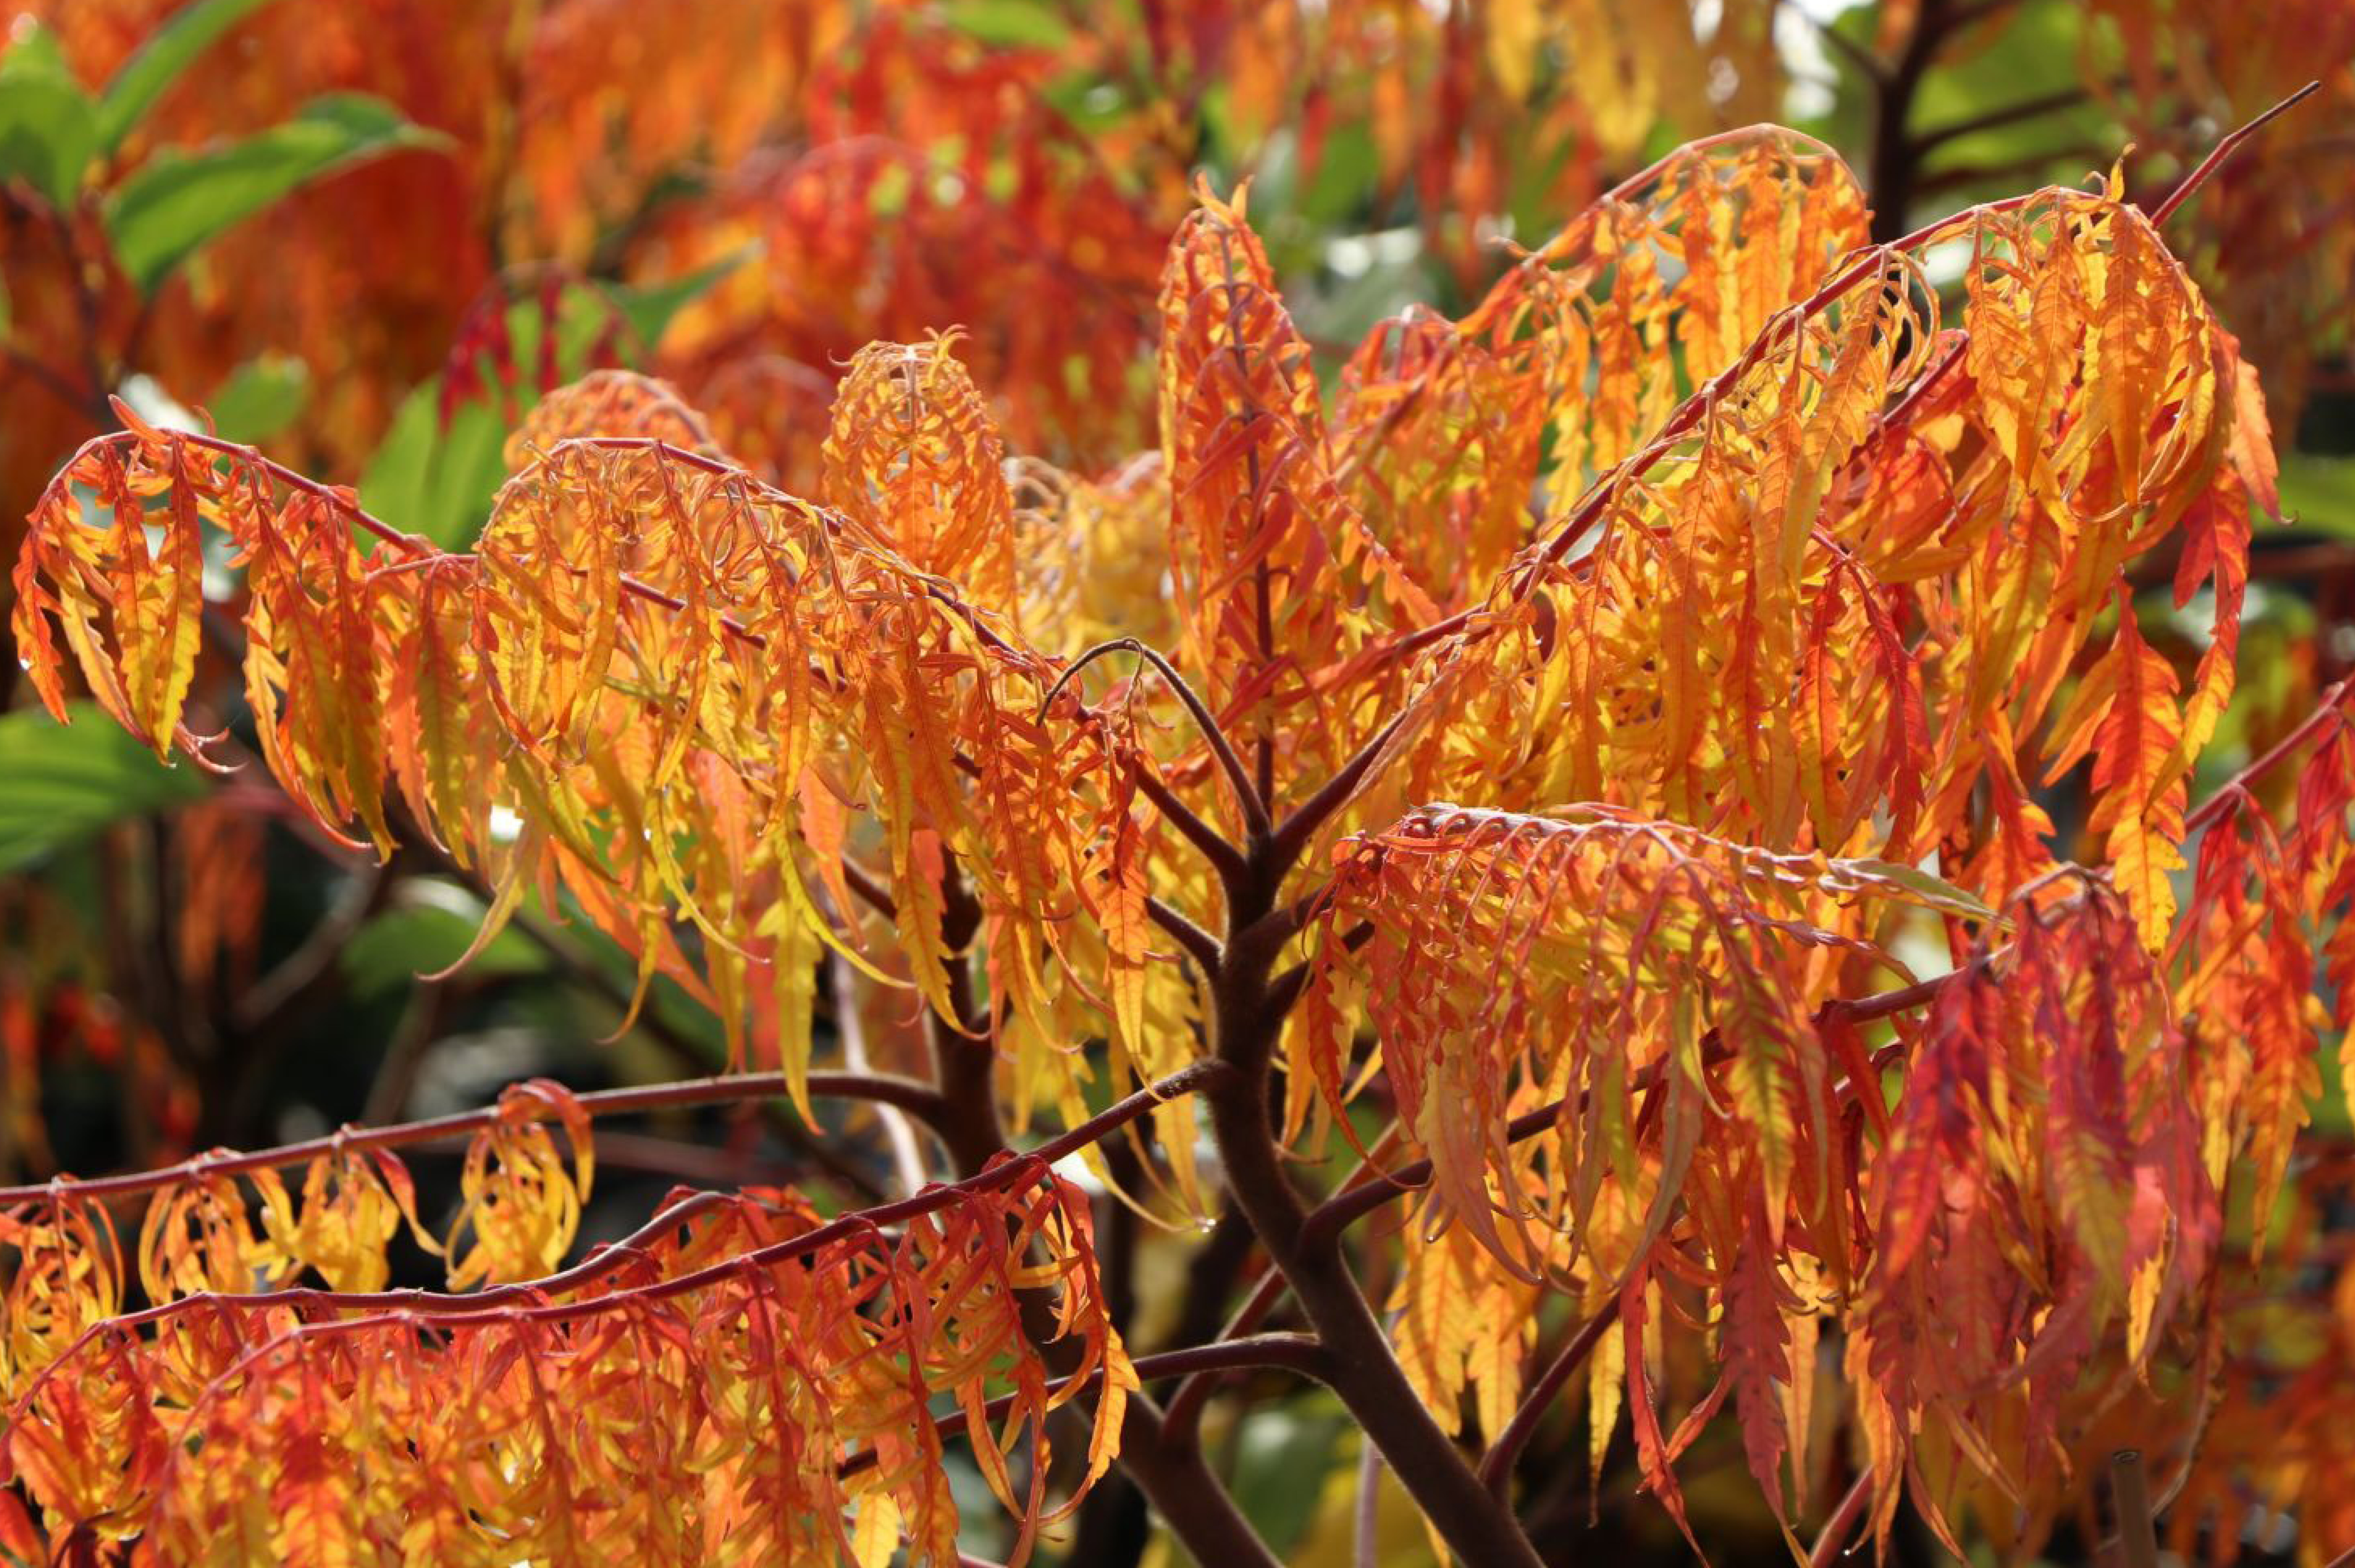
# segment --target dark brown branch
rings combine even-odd
[[[1923,0],[1902,50],[1872,78],[1871,135],[1867,171],[1868,192],[1872,205],[1871,238],[1884,242],[1903,231],[1908,213],[1917,197],[1922,150],[1920,143],[1908,130],[1914,97],[1953,25],[1951,0]]]
[[[2339,681],[2325,692],[2316,708],[2298,726],[2232,777],[2185,817],[2183,833],[2186,840],[2215,822],[2245,796],[2248,786],[2322,734],[2332,723],[2355,724],[2355,715],[2347,712],[2349,696],[2355,695],[2355,679]]]
[[[1955,140],[2074,107],[2087,98],[2083,88],[2074,86],[2023,100],[1922,132],[1912,137],[1916,154],[1924,154]]]
[[[1335,1234],[1313,1238],[1306,1227],[1310,1216],[1288,1174],[1270,1121],[1270,1065],[1282,1015],[1272,1008],[1267,978],[1278,944],[1260,934],[1282,879],[1263,842],[1252,857],[1250,877],[1230,901],[1228,961],[1211,991],[1210,1035],[1231,1075],[1207,1091],[1210,1122],[1234,1202],[1267,1251],[1334,1362],[1333,1388],[1442,1539],[1464,1560],[1488,1568],[1540,1568],[1540,1560],[1512,1513],[1489,1495],[1453,1441],[1430,1415],[1400,1366],[1386,1334],[1352,1275]]]
[[[1224,885],[1231,888],[1247,873],[1244,854],[1214,828],[1201,819],[1148,769],[1140,768],[1136,776],[1137,789],[1208,859]]]
[[[2112,1454],[2109,1469],[2118,1531],[2119,1559],[2126,1568],[2157,1568],[2159,1561],[2151,1505],[2148,1479],[2141,1451],[2126,1447]]]
[[[1157,897],[1147,895],[1146,905],[1147,916],[1188,952],[1202,969],[1206,976],[1216,976],[1223,959],[1223,947],[1217,938],[1178,910]]]
[[[874,875],[847,855],[839,863],[845,886],[875,912],[888,919],[897,919],[897,905],[892,895]]]
[[[1276,866],[1288,872],[1320,828],[1353,799],[1366,774],[1405,720],[1402,714],[1384,725],[1359,750],[1279,825],[1272,835],[1271,854]]]
[[[1263,1057],[1258,1067],[1209,1094],[1210,1116],[1231,1189],[1334,1361],[1334,1387],[1370,1442],[1378,1446],[1433,1528],[1462,1559],[1488,1568],[1540,1568],[1540,1560],[1512,1514],[1488,1495],[1451,1439],[1435,1423],[1407,1380],[1337,1246],[1307,1247],[1301,1233],[1306,1215],[1286,1174],[1268,1125]]]

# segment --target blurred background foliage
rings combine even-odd
[[[855,349],[953,325],[1014,447],[1079,472],[1108,472],[1153,443],[1153,302],[1163,249],[1200,173],[1220,192],[1249,181],[1249,208],[1329,375],[1383,319],[1414,308],[1453,313],[1596,195],[1687,139],[1765,119],[1809,131],[1844,152],[1868,185],[1882,238],[1983,198],[2106,171],[2123,149],[2128,192],[2155,201],[2227,131],[2317,76],[2325,90],[2219,174],[2169,231],[2261,371],[2283,453],[2284,523],[2257,532],[2240,692],[2215,753],[2228,768],[2307,712],[2318,687],[2355,667],[2355,363],[2349,358],[2355,194],[2355,5],[2338,0],[33,0],[0,44],[0,547],[11,560],[35,493],[80,442],[116,425],[110,395],[158,423],[211,424],[301,471],[354,484],[371,511],[461,549],[485,516],[506,437],[540,393],[604,364],[672,378],[730,450],[791,490],[812,490],[834,381]],[[257,770],[220,780],[157,768],[112,724],[59,728],[32,712],[13,660],[0,661],[0,1181],[131,1166],[472,1105],[535,1073],[586,1086],[711,1071],[724,1057],[716,1024],[671,992],[615,1043],[627,970],[580,929],[527,918],[451,978],[483,906],[464,875],[413,848],[381,867],[311,836]],[[2328,1414],[2355,1387],[2355,1286],[2316,1271],[2252,1285],[2243,1393],[2196,1481],[2215,1550],[2269,1556],[2355,1530],[2355,1427]],[[644,1213],[668,1185],[798,1181],[832,1202],[870,1198],[892,1179],[889,1142],[858,1109],[813,1131],[781,1115],[673,1118],[601,1139],[595,1239]],[[1243,1505],[1282,1554],[1306,1568],[1354,1562],[1359,1441],[1336,1404],[1280,1381],[1214,1435]],[[1681,1554],[1615,1451],[1593,1486],[1574,1404],[1542,1436],[1561,1481],[1527,1516],[1549,1553]],[[1199,1237],[1160,1237],[1108,1203],[1103,1221],[1134,1338],[1162,1340]],[[1729,1436],[1684,1466],[1696,1531],[1734,1562],[1781,1549]],[[2317,1107],[2321,1143],[2270,1225],[2343,1225],[2349,1129],[2335,1081]],[[1173,1562],[1132,1495],[1107,1487],[1067,1551],[1074,1563]],[[1401,1494],[1373,1493],[1381,1564],[1427,1563],[1431,1548]],[[2175,617],[2158,560],[2142,606],[2155,641],[2193,653],[2204,610]],[[197,687],[233,736],[242,725],[228,619]],[[860,1046],[882,1063],[907,1046],[907,1021],[872,1017]],[[455,1172],[424,1160],[427,1202],[448,1202]],[[1806,1467],[1829,1496],[1847,1469],[1829,1451]]]

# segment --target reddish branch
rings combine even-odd
[[[504,1113],[495,1106],[378,1128],[350,1128],[336,1133],[254,1151],[217,1151],[151,1170],[97,1178],[59,1178],[44,1183],[0,1188],[0,1206],[31,1202],[66,1196],[100,1199],[152,1192],[191,1180],[293,1166],[325,1156],[406,1147],[464,1136],[496,1124]],[[587,1093],[575,1097],[580,1107],[592,1116],[611,1116],[772,1097],[787,1093],[788,1077],[783,1073],[750,1073]],[[807,1077],[808,1091],[817,1097],[859,1099],[895,1107],[931,1123],[942,1115],[942,1097],[934,1088],[915,1079],[873,1073],[813,1072]]]
[[[1479,1478],[1499,1499],[1506,1497],[1512,1464],[1556,1398],[1619,1317],[1615,1296],[1613,1302],[1590,1316],[1533,1384],[1504,1430],[1494,1438],[1479,1467]]]
[[[429,1316],[439,1329],[494,1323],[559,1323],[592,1316],[617,1305],[669,1299],[804,1257],[830,1245],[940,1211],[971,1197],[985,1195],[1035,1180],[1059,1160],[1102,1139],[1169,1098],[1217,1086],[1232,1075],[1224,1063],[1197,1063],[1135,1092],[1033,1150],[1007,1158],[961,1181],[932,1187],[903,1199],[843,1215],[797,1235],[690,1272],[572,1302],[549,1302],[546,1298],[634,1255],[632,1248],[727,1199],[719,1194],[697,1194],[666,1211],[634,1235],[556,1277],[468,1294],[410,1290],[355,1294],[304,1289],[243,1296],[198,1293],[92,1324],[27,1385],[15,1408],[21,1413],[54,1372],[98,1337],[127,1332],[198,1308],[234,1313],[279,1306],[310,1305],[367,1315],[304,1325],[291,1334],[341,1334]],[[282,1336],[246,1355],[248,1362],[289,1337]]]
[[[2298,726],[2241,770],[2184,818],[2185,840],[2213,823],[2243,800],[2250,785],[2311,742],[2318,740],[2333,723],[2355,724],[2348,699],[2355,694],[2355,677],[2339,682],[2326,691],[2317,707]]]
[[[1100,658],[1117,652],[1132,652],[1154,668],[1192,716],[1237,797],[1248,831],[1254,837],[1264,837],[1270,830],[1266,801],[1209,707],[1166,656],[1132,636],[1099,643],[1078,655],[1063,671],[1040,701],[1041,719],[1056,697],[1085,667]]]
[[[2222,166],[2246,140],[2278,116],[2320,89],[2320,81],[2312,81],[2222,139],[2208,155],[2149,215],[2154,227],[2160,226]]]
[[[1869,1465],[1859,1472],[1827,1521],[1809,1555],[1809,1568],[1829,1568],[1840,1556],[1848,1540],[1864,1513],[1871,1495],[1872,1472]]]

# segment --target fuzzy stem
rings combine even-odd
[[[1273,909],[1281,874],[1267,863],[1267,844],[1256,850],[1253,882],[1231,906],[1226,965],[1212,989],[1213,1040],[1229,1074],[1207,1092],[1211,1122],[1234,1201],[1286,1281],[1332,1360],[1333,1388],[1439,1534],[1464,1561],[1482,1568],[1540,1568],[1540,1559],[1510,1511],[1490,1496],[1454,1443],[1431,1417],[1397,1361],[1387,1337],[1347,1266],[1337,1231],[1311,1235],[1308,1212],[1286,1173],[1270,1121],[1269,1093],[1273,1050],[1283,1016],[1269,996],[1269,971],[1279,943],[1261,923]]]

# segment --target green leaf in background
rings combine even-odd
[[[610,291],[644,349],[652,352],[677,313],[712,290],[718,283],[760,252],[761,247],[755,243],[677,278],[641,286],[614,285]]]
[[[1119,83],[1110,80],[1095,70],[1073,69],[1051,79],[1039,90],[1041,98],[1082,133],[1103,133],[1136,112],[1136,106]]]
[[[387,433],[363,472],[357,491],[362,507],[402,530],[420,534],[446,549],[466,549],[486,518],[493,497],[506,477],[502,451],[507,431],[502,413],[492,402],[472,401],[458,407],[445,429],[440,417],[441,376],[434,376],[415,388],[402,401]]]
[[[102,155],[113,153],[168,86],[223,32],[269,0],[197,0],[174,15],[124,62],[108,84],[97,107],[96,151]]]
[[[1055,7],[1038,0],[956,0],[943,8],[942,17],[946,26],[990,47],[1008,48],[1031,48],[1052,50],[1063,48],[1069,42],[1069,30]]]
[[[480,900],[456,884],[432,878],[414,878],[401,885],[399,905],[374,916],[357,932],[339,956],[344,971],[356,991],[363,994],[407,987],[420,975],[441,971],[464,955],[486,913]],[[497,934],[461,971],[471,979],[537,973],[546,969],[546,956],[511,927]]]
[[[2355,537],[2355,456],[2286,451],[2281,455],[2279,488],[2284,520],[2343,536]]]
[[[1288,1559],[1316,1514],[1328,1474],[1345,1459],[1341,1437],[1350,1423],[1337,1402],[1322,1396],[1252,1414],[1241,1428],[1232,1489],[1236,1505],[1278,1556]]]
[[[104,217],[120,266],[144,292],[151,292],[183,261],[239,222],[325,175],[368,159],[407,148],[442,147],[447,139],[415,126],[384,101],[360,94],[336,93],[313,99],[293,119],[240,141],[195,152],[162,150],[115,189],[107,201]]]
[[[25,709],[0,715],[0,873],[12,872],[64,846],[90,838],[112,823],[202,798],[208,789],[193,769],[183,766],[158,767],[153,753],[91,702],[71,704],[70,726],[60,726],[44,710]]]
[[[288,429],[304,410],[309,392],[309,366],[298,357],[270,352],[242,364],[219,384],[205,406],[218,436],[248,445],[264,440]]]
[[[96,137],[97,105],[69,69],[53,34],[33,26],[22,32],[0,59],[0,181],[21,177],[54,207],[65,212],[74,207]]]
[[[445,429],[441,418],[442,377],[436,375],[407,395],[361,478],[358,495],[365,509],[403,529],[420,534],[446,549],[467,549],[486,518],[495,494],[506,477],[503,450],[510,424],[497,398],[473,398],[456,407]],[[625,356],[639,344],[651,350],[674,316],[756,252],[751,248],[674,280],[636,288],[568,286],[559,307],[556,370],[560,383],[586,374],[592,347],[609,331],[615,308],[628,320],[635,341],[623,344]],[[527,374],[537,365],[543,323],[539,302],[529,299],[508,306],[509,373]],[[523,407],[535,400],[535,388],[519,392]]]

